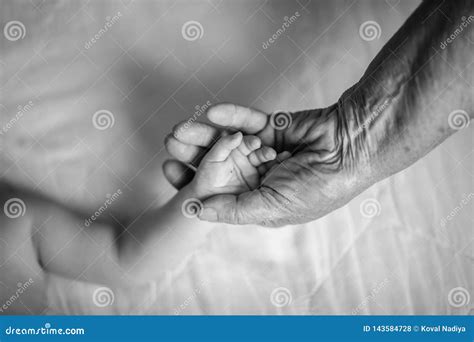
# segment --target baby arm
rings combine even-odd
[[[203,242],[206,236],[215,225],[199,220],[201,201],[214,194],[238,193],[255,189],[260,183],[260,176],[272,166],[269,162],[275,160],[276,152],[270,147],[262,146],[259,138],[255,136],[244,136],[240,132],[222,137],[218,141],[204,157],[192,182],[178,192],[176,196],[163,207],[154,212],[144,215],[130,225],[127,229],[133,234],[133,238],[127,235],[119,243],[121,263],[140,277],[148,275],[153,271],[158,273],[175,268],[180,262]]]
[[[83,218],[78,214],[58,204],[41,197],[21,191],[2,191],[2,204],[10,198],[20,198],[26,203],[26,211],[23,217],[12,219],[2,214],[0,218],[0,239],[10,246],[11,250],[4,248],[0,249],[1,273],[11,276],[17,273],[20,281],[20,270],[26,259],[32,264],[25,268],[26,275],[34,264],[46,274],[50,273],[71,279],[103,284],[113,287],[154,279],[168,270],[174,269],[202,243],[214,225],[197,219],[200,212],[200,201],[215,193],[231,193],[251,189],[259,184],[259,177],[271,164],[267,162],[274,159],[276,153],[271,148],[261,147],[260,138],[238,134],[222,137],[204,157],[193,181],[179,192],[163,207],[150,210],[138,217],[124,228],[118,224],[97,221],[88,227],[84,226]],[[30,246],[32,252],[24,252],[15,246]],[[28,245],[20,241],[32,241]]]

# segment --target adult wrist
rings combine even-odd
[[[356,84],[348,89],[342,94],[337,103],[338,129],[342,142],[342,147],[344,158],[344,167],[354,172],[364,165],[370,163],[369,155],[366,152],[366,141],[370,124],[367,120],[366,100],[360,90],[360,84]]]

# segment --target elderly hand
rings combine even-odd
[[[278,226],[310,221],[322,216],[346,203],[356,192],[357,173],[353,163],[345,159],[348,139],[345,124],[336,105],[328,108],[301,112],[292,114],[281,112],[271,116],[256,110],[231,104],[220,104],[210,108],[206,116],[220,128],[196,122],[190,125],[183,121],[175,127],[174,134],[167,137],[166,145],[169,153],[179,161],[174,160],[166,162],[164,166],[165,175],[178,189],[188,183],[193,174],[189,166],[197,167],[201,158],[224,129],[237,130],[258,136],[264,145],[272,147],[279,153],[287,151],[292,155],[283,162],[274,164],[266,173],[257,189],[236,195],[230,194],[223,194],[210,197],[203,201],[204,208],[200,216],[201,220],[216,221],[237,224],[247,224],[252,223],[269,226]]]
[[[473,20],[474,2],[469,0],[451,1],[436,0],[423,2],[373,60],[361,79],[343,94],[336,105],[327,108],[300,112],[289,115],[282,114],[270,116],[255,110],[228,104],[215,105],[208,112],[209,120],[222,128],[196,123],[187,129],[186,123],[176,127],[175,136],[168,139],[167,149],[179,161],[195,166],[223,128],[229,128],[260,137],[263,144],[272,147],[278,152],[288,151],[292,155],[283,162],[275,164],[264,174],[257,189],[236,195],[223,194],[206,198],[200,219],[238,224],[252,223],[275,226],[305,222],[318,218],[341,206],[367,187],[411,165],[456,131],[467,127],[474,116],[474,105],[469,77],[474,74],[473,49],[469,36],[473,34],[474,25],[466,25]],[[185,165],[175,160],[164,164],[165,176],[178,188],[189,181],[181,175],[193,176]],[[454,40],[446,40],[453,32],[459,32],[459,18],[465,18],[462,34]]]

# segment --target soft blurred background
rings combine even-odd
[[[119,217],[133,217],[147,208],[165,203],[175,192],[162,176],[161,164],[168,157],[162,140],[177,122],[191,118],[199,106],[224,101],[255,107],[270,112],[278,109],[295,110],[328,106],[336,101],[342,92],[359,79],[370,61],[416,7],[417,1],[402,0],[270,1],[230,0],[174,1],[85,1],[1,0],[0,27],[17,20],[25,36],[13,41],[0,36],[0,124],[9,128],[0,135],[0,180],[35,191],[87,214],[95,211],[118,188],[124,192],[110,212]],[[450,221],[445,219],[473,190],[473,125],[457,133],[414,166],[376,185],[344,207],[318,221],[301,226],[275,230],[252,227],[224,227],[212,233],[207,243],[164,279],[158,279],[150,306],[133,309],[141,313],[220,314],[411,314],[465,314],[473,308],[470,300],[460,306],[451,304],[452,291],[462,287],[463,296],[473,294],[473,201],[468,200]],[[86,293],[97,285],[67,281],[67,299],[59,286],[50,295],[52,313],[101,313],[105,310],[92,306]],[[366,21],[376,21],[381,35],[370,40],[361,39],[359,28]],[[362,215],[361,204],[369,198],[379,204],[375,216]],[[282,35],[264,48],[263,44],[292,16],[296,17]],[[98,129],[93,117],[99,111],[108,115],[105,129]],[[189,24],[197,30],[197,37],[183,30]],[[130,289],[131,296],[140,296],[141,289]]]

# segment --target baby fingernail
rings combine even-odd
[[[276,151],[272,149],[268,149],[270,150],[267,150],[266,154],[266,158],[269,159],[274,159],[276,156]]]
[[[198,217],[202,220],[213,222],[216,222],[217,220],[217,213],[215,209],[211,208],[204,208]]]
[[[251,145],[252,145],[251,147],[255,149],[259,148],[261,145],[261,140],[257,137],[256,137],[252,140]]]

